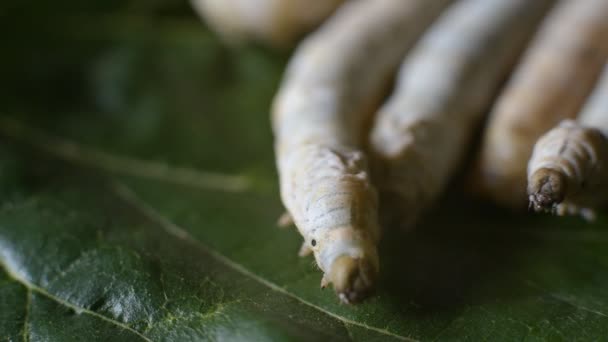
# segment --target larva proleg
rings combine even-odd
[[[564,120],[556,127],[541,137],[535,145],[532,156],[528,165],[528,193],[531,207],[536,211],[554,212],[560,215],[579,215],[591,221],[595,216],[595,209],[608,203],[608,64],[600,80],[577,120]]]
[[[365,129],[374,105],[382,94],[382,90],[410,46],[449,1],[445,0],[375,0],[348,2],[318,30],[301,44],[290,62],[273,106],[273,128],[282,199],[296,226],[313,253],[319,267],[324,273],[322,285],[332,284],[342,302],[349,303],[360,300],[374,287],[379,269],[377,246],[381,234],[377,216],[377,194],[370,182],[366,155],[362,151],[366,135]]]
[[[531,156],[534,144],[540,136],[564,119],[573,118],[578,114],[585,100],[590,93],[608,55],[608,0],[562,0],[549,14],[515,72],[492,110],[484,135],[475,181],[480,192],[506,207],[522,210],[526,206],[526,167]]]
[[[401,68],[395,91],[378,113],[371,137],[371,146],[376,160],[375,177],[381,188],[383,207],[389,205],[401,223],[408,226],[435,200],[464,156],[469,141],[485,109],[490,103],[502,80],[509,71],[550,5],[553,1],[503,0],[463,0],[453,4],[442,14],[407,57]]]

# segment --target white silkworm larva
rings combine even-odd
[[[463,0],[455,3],[444,12],[407,57],[400,71],[396,89],[389,101],[379,111],[371,137],[372,150],[376,159],[374,172],[380,187],[384,207],[387,201],[402,223],[409,227],[417,217],[420,211],[428,207],[441,191],[463,157],[475,128],[504,78],[508,73],[553,1],[503,0]]]
[[[563,119],[575,117],[592,89],[608,54],[608,0],[562,0],[549,14],[516,71],[498,100],[490,116],[482,143],[482,147],[475,181],[481,193],[508,207],[521,210],[525,207],[526,199],[527,164],[537,139]]]
[[[193,6],[197,11],[217,32],[230,41],[246,39],[251,39],[269,42],[279,46],[291,43],[302,34],[315,28],[341,5],[344,0],[191,0]]]
[[[564,120],[557,126],[539,139],[534,148],[533,154],[528,166],[528,193],[531,207],[538,211],[553,211],[559,215],[574,215],[579,214],[590,221],[595,218],[595,209],[608,203],[608,65],[606,65],[600,80],[577,120]]]
[[[314,34],[304,41],[291,61],[273,107],[273,126],[282,200],[304,240],[303,251],[312,250],[319,267],[324,273],[322,286],[332,284],[343,303],[357,301],[371,290],[376,280],[379,266],[377,248],[380,233],[377,215],[377,195],[369,180],[366,158],[361,149],[365,142],[366,124],[383,89],[410,46],[449,1],[443,0],[376,0],[348,2]]]

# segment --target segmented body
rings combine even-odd
[[[552,1],[502,0],[465,0],[455,3],[446,10],[415,47],[403,64],[394,94],[379,112],[372,133],[371,143],[376,159],[377,179],[386,200],[381,205],[389,204],[401,214],[399,218],[402,223],[412,223],[418,216],[418,212],[428,207],[444,187],[466,151],[468,142],[485,109],[489,105],[501,82],[509,71],[548,8]]]
[[[608,66],[607,64],[600,80],[577,120],[566,120],[540,138],[534,147],[534,151],[528,166],[528,192],[531,205],[536,211],[553,211],[560,215],[572,215],[579,214],[590,220],[595,217],[595,209],[606,204],[608,200]]]
[[[549,15],[524,57],[522,62],[499,99],[491,114],[482,144],[477,181],[481,191],[501,204],[514,208],[523,208],[525,203],[526,166],[532,153],[533,145],[540,136],[565,118],[573,118],[578,112],[591,91],[608,54],[608,0],[562,0]]]
[[[372,287],[378,271],[377,245],[380,234],[377,216],[377,194],[370,182],[366,158],[361,149],[365,140],[366,123],[385,85],[410,46],[449,0],[375,0],[348,2],[328,21],[299,47],[290,63],[274,104],[273,115],[273,127],[276,138],[275,146],[283,202],[305,240],[305,248],[313,251],[319,267],[325,274],[324,283],[332,283],[343,301],[348,302],[358,299]]]

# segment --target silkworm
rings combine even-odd
[[[302,252],[312,251],[319,267],[324,273],[322,286],[331,284],[343,302],[349,303],[363,298],[374,287],[379,267],[377,246],[380,235],[377,213],[377,194],[370,182],[366,156],[362,150],[367,134],[368,118],[383,89],[410,46],[449,0],[375,0],[348,2],[314,34],[305,40],[297,50],[288,67],[273,107],[273,126],[282,200],[304,240]]]
[[[229,41],[237,41],[247,39],[252,39],[272,43],[270,44],[281,46],[290,44],[304,33],[315,28],[341,5],[344,0],[192,0],[192,5],[207,22],[213,28]]]
[[[508,207],[516,209],[523,208],[526,201],[526,166],[531,155],[534,144],[539,137],[563,119],[575,117],[587,97],[591,91],[608,53],[607,45],[608,29],[608,0],[563,0],[550,13],[492,111],[483,138],[477,173],[477,186],[481,193]]]
[[[595,218],[595,209],[608,203],[608,64],[599,82],[577,120],[564,120],[556,127],[541,137],[536,144],[530,161],[528,165],[528,193],[531,207],[538,211],[552,211],[560,215],[579,215],[591,221]]]
[[[436,198],[463,157],[472,134],[484,111],[490,103],[502,80],[510,70],[548,8],[552,1],[502,0],[464,0],[455,3],[444,12],[407,57],[401,68],[396,89],[389,100],[378,113],[371,137],[371,145],[376,161],[376,173],[383,200],[382,207],[389,203],[403,225],[410,226],[422,211]]]

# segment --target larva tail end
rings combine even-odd
[[[328,281],[332,283],[334,288],[342,303],[347,304],[355,303],[361,301],[371,293],[377,276],[377,271],[367,260],[359,258],[354,258],[346,255],[342,255],[333,262],[330,272],[325,276]]]
[[[536,212],[552,212],[564,199],[566,192],[567,182],[565,176],[560,172],[556,170],[545,168],[541,168],[535,172],[529,177],[528,190],[530,205]]]

